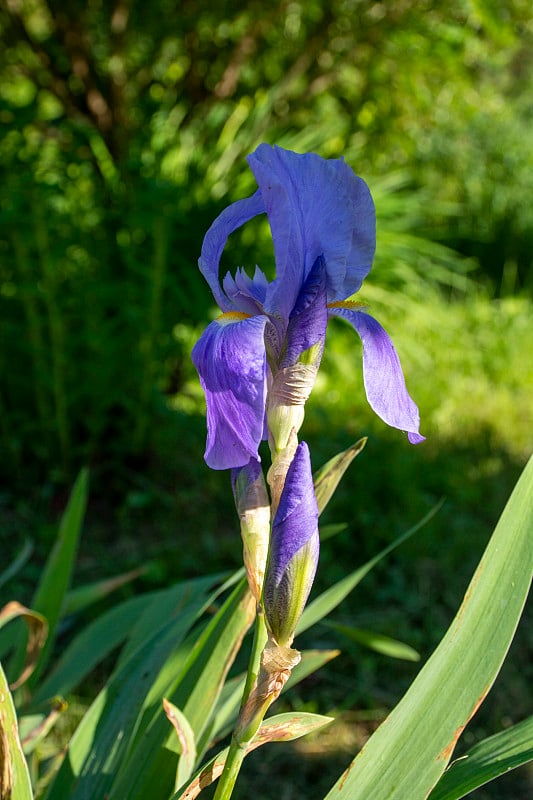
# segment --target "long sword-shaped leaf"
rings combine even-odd
[[[352,446],[332,458],[313,475],[315,494],[320,514],[327,505],[344,474],[355,457],[362,451],[366,444],[368,438],[364,437],[359,440]]]
[[[195,643],[181,669],[176,675],[173,688],[167,696],[169,701],[180,709],[186,717],[195,740],[199,740],[213,713],[227,673],[255,614],[255,604],[248,590],[246,581],[242,580]],[[147,720],[143,720],[144,734],[136,737],[135,745],[131,750],[109,794],[109,800],[143,800],[152,795],[154,785],[158,785],[161,796],[169,796],[173,790],[176,773],[178,742],[163,712],[162,697],[156,707],[153,702],[156,698],[152,696],[152,706]],[[177,754],[173,758],[171,750]]]
[[[26,762],[23,753],[18,731],[17,719],[13,702],[4,672],[0,664],[0,797],[9,800],[32,800],[33,796]]]
[[[296,712],[280,714],[269,718],[263,722],[257,734],[247,748],[248,753],[269,742],[292,741],[319,729],[332,722],[334,718],[305,712]],[[202,790],[220,777],[230,748],[226,748],[213,758],[198,771],[188,786],[182,787],[170,800],[194,800]]]
[[[400,702],[328,794],[328,800],[388,800],[395,799],[424,800],[437,783],[450,759],[459,736],[487,694],[500,668],[517,626],[529,588],[533,571],[533,459],[531,459],[520,479],[505,509],[470,585],[458,613],[443,640]]]
[[[69,586],[86,507],[88,490],[88,470],[82,470],[79,475],[72,490],[67,507],[62,517],[57,540],[46,564],[35,595],[32,602],[32,608],[41,613],[46,618],[49,628],[48,638],[45,644],[35,670],[29,681],[30,685],[35,686],[38,677],[48,660],[63,606],[65,595]]]
[[[26,653],[25,662],[21,673],[17,678],[12,681],[11,688],[15,689],[26,681],[34,670],[47,637],[48,627],[45,618],[40,614],[31,609],[27,608],[16,601],[12,601],[0,610],[0,628],[14,619],[22,616],[28,628],[28,635],[26,638]]]
[[[106,796],[134,736],[145,699],[165,662],[180,644],[212,598],[206,593],[212,584],[212,577],[181,583],[172,603],[161,602],[159,608],[160,624],[129,657],[117,667],[113,675],[84,716],[71,741],[62,765],[46,795],[48,799],[90,800]]]
[[[297,635],[308,629],[321,620],[342,602],[345,598],[370,571],[375,566],[384,558],[418,531],[438,512],[442,505],[441,501],[414,526],[407,531],[363,565],[325,591],[311,602],[305,609],[296,629]]]
[[[428,800],[459,800],[478,788],[509,771],[533,760],[533,715],[523,721],[478,743],[463,756],[452,763],[430,795]]]

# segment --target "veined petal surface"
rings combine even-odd
[[[314,536],[318,526],[318,508],[315,496],[309,450],[306,442],[300,442],[286,476],[285,483],[273,524],[269,569],[275,584],[279,583],[289,563],[297,552]]]
[[[278,644],[285,646],[291,645],[298,621],[304,609],[315,576],[319,554],[318,507],[314,493],[309,451],[305,442],[300,442],[288,471],[273,525],[263,592],[263,601],[267,624]]]
[[[364,312],[340,306],[329,308],[330,314],[342,317],[352,324],[362,340],[363,348],[363,372],[365,389],[368,401],[374,411],[389,425],[407,432],[410,443],[417,444],[425,439],[419,432],[420,419],[417,406],[408,394],[403,373],[398,356],[390,338],[381,325],[372,317]]]
[[[206,233],[203,243],[200,257],[198,262],[200,270],[206,279],[212,291],[215,301],[224,312],[234,309],[234,305],[224,293],[220,285],[219,274],[220,259],[228,238],[230,234],[254,217],[266,211],[260,191],[256,191],[252,196],[240,200],[227,207],[215,220]]]
[[[263,315],[250,317],[228,314],[211,323],[206,329],[192,351],[192,360],[198,371],[207,402],[207,427],[208,431],[205,458],[207,465],[214,469],[223,469],[244,466],[252,458],[258,458],[258,447],[263,435],[266,395],[267,371],[264,332],[269,320]]]
[[[280,364],[281,368],[295,364],[302,353],[318,343],[324,344],[328,319],[328,313],[326,301],[326,270],[324,258],[320,255],[316,260],[300,291],[290,316],[286,336],[286,349]],[[322,349],[316,359],[317,369],[322,355]]]
[[[270,224],[274,246],[276,265],[276,278],[270,287],[265,309],[265,313],[278,314],[286,319],[291,312],[299,291],[317,258],[323,254],[327,271],[327,293],[329,301],[345,299],[359,289],[363,280],[370,270],[375,249],[375,210],[369,190],[364,181],[356,176],[343,159],[327,160],[311,153],[302,155],[263,143],[247,159],[258,183]]]

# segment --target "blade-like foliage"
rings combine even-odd
[[[465,596],[462,606],[443,640],[403,698],[327,796],[328,800],[389,800],[393,797],[424,800],[442,775],[464,728],[486,696],[500,668],[517,626],[529,588],[533,571],[533,465],[532,458],[520,479],[503,513]]]
[[[67,507],[62,517],[56,542],[43,571],[38,587],[32,602],[32,607],[46,618],[49,630],[48,637],[35,670],[30,679],[30,685],[35,686],[37,679],[47,662],[54,642],[57,626],[61,615],[66,593],[69,587],[72,572],[86,507],[88,491],[88,470],[82,470],[79,475],[72,490]]]
[[[23,754],[18,731],[17,720],[14,706],[5,675],[0,664],[0,798],[8,800],[32,800],[33,796],[27,765]]]
[[[443,503],[439,503],[414,526],[399,537],[366,563],[326,590],[309,604],[303,612],[296,630],[297,635],[308,629],[321,620],[342,602],[357,585],[381,560],[418,531],[437,513]]]
[[[486,783],[513,769],[533,760],[533,716],[513,726],[478,743],[463,756],[452,763],[430,795],[428,800],[459,800]]]
[[[416,661],[420,660],[420,656],[418,652],[408,645],[400,641],[373,631],[365,630],[333,622],[326,622],[325,625],[330,628],[345,636],[350,640],[389,657],[411,661]]]
[[[248,753],[269,742],[295,740],[332,722],[334,718],[305,712],[279,714],[272,717],[263,722],[257,734],[249,746],[247,752]],[[194,800],[204,788],[208,786],[219,777],[222,772],[228,753],[228,747],[213,758],[197,772],[193,779],[187,786],[183,787],[173,796],[171,800]]]
[[[28,560],[31,555],[33,550],[33,546],[30,540],[26,540],[19,553],[13,560],[0,574],[0,588],[19,572]]]
[[[347,449],[332,458],[315,473],[313,477],[314,481],[315,494],[320,514],[324,510],[343,476],[353,460],[364,448],[368,439],[365,437],[359,440]]]
[[[198,742],[213,713],[227,673],[255,614],[255,604],[243,579],[199,637],[180,653],[172,671],[173,677],[172,686],[159,686],[169,702],[179,708],[186,718],[195,741]],[[153,786],[157,785],[162,793],[170,794],[174,788],[179,748],[175,733],[171,728],[162,708],[163,697],[152,691],[150,695],[150,703],[143,716],[133,745],[109,793],[109,800],[120,800],[126,796],[130,800],[143,800],[153,792]]]
[[[168,596],[159,599],[159,623],[124,663],[119,665],[110,679],[84,716],[70,743],[62,765],[45,795],[51,800],[59,800],[66,797],[79,800],[92,797],[103,797],[108,792],[136,731],[138,720],[146,698],[163,665],[184,639],[198,618],[212,599],[207,593],[212,583],[212,577],[181,583],[171,603]]]
[[[15,619],[21,617],[27,625],[28,633],[26,640],[26,650],[24,662],[20,675],[15,679],[13,678],[11,685],[13,689],[23,684],[33,672],[38,662],[47,637],[48,627],[45,618],[40,614],[31,609],[27,608],[16,601],[11,601],[0,612],[0,628]]]

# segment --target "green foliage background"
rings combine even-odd
[[[90,0],[2,0],[0,12],[0,525],[9,555],[17,551],[23,529],[36,539],[37,553],[26,580],[37,573],[66,487],[82,464],[91,466],[90,544],[82,545],[80,573],[93,577],[155,557],[158,582],[240,562],[227,475],[209,472],[201,460],[204,441],[203,401],[189,358],[190,348],[215,309],[196,265],[204,232],[223,206],[254,188],[244,159],[262,140],[329,157],[343,156],[370,185],[379,215],[376,265],[361,293],[397,344],[412,395],[419,402],[427,443],[415,450],[367,412],[360,379],[359,345],[341,324],[331,326],[325,358],[303,429],[317,466],[365,432],[372,438],[335,502],[329,521],[347,520],[350,528],[324,545],[318,586],[340,577],[346,562],[358,563],[418,518],[443,495],[449,499],[421,545],[410,544],[384,575],[369,578],[369,601],[345,608],[350,622],[394,635],[399,626],[409,641],[426,653],[437,642],[531,446],[533,237],[532,14],[528,0],[458,0],[452,4],[436,0],[286,0],[282,2]],[[334,669],[324,691],[327,703],[341,707],[391,705],[412,676],[412,667],[400,668],[389,681],[389,665],[356,651],[359,686],[347,694],[345,674],[352,660]],[[507,685],[485,725],[491,733],[512,710],[520,717],[531,705],[527,672],[532,635],[524,633]],[[257,263],[272,274],[272,253],[265,224],[259,223],[234,236],[223,258],[226,268]]]

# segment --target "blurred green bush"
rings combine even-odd
[[[342,154],[369,183],[377,200],[380,236],[374,281],[383,301],[398,307],[406,296],[424,297],[424,280],[450,293],[468,292],[468,270],[479,264],[477,276],[497,296],[532,288],[533,210],[526,200],[532,189],[531,71],[533,24],[526,0],[495,4],[479,0],[369,3],[350,0],[260,3],[256,0],[212,4],[202,0],[100,3],[48,0],[9,0],[0,10],[0,177],[0,399],[1,477],[7,487],[24,487],[29,480],[64,480],[85,462],[103,471],[146,463],[154,448],[154,430],[166,421],[167,398],[181,392],[188,372],[190,330],[206,320],[212,300],[195,266],[203,234],[221,206],[253,188],[243,157],[263,140],[332,157]],[[244,233],[226,263],[269,266],[268,236],[260,225],[257,234]]]

